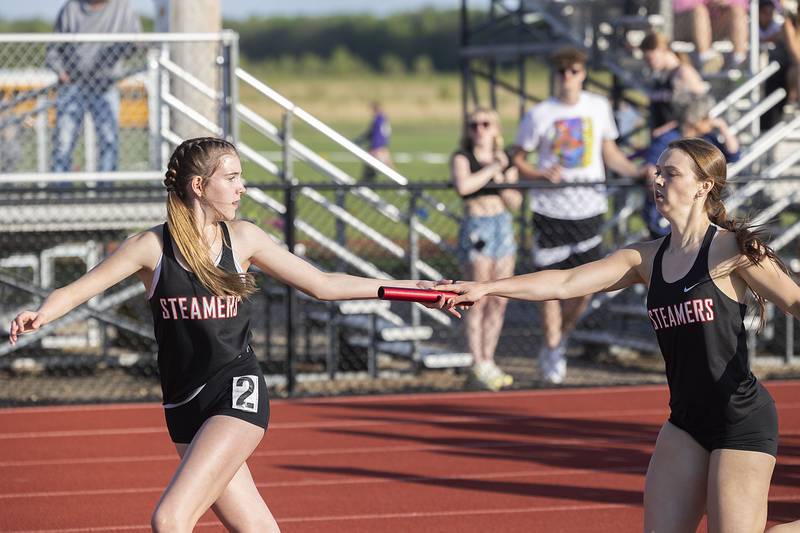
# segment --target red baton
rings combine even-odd
[[[436,302],[440,295],[446,298],[452,298],[460,295],[454,292],[428,289],[393,287],[381,286],[378,290],[378,297],[383,300],[404,301],[408,301],[424,303],[432,303]],[[471,305],[471,302],[464,302],[463,305]]]

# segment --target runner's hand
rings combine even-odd
[[[471,304],[476,302],[486,294],[486,290],[483,284],[479,282],[469,282],[459,281],[459,282],[448,284],[437,284],[433,289],[457,293],[460,296],[448,298],[446,304],[449,309],[461,305],[463,310],[466,306],[462,304]]]
[[[13,345],[15,345],[20,334],[28,333],[38,329],[44,324],[44,317],[41,313],[30,311],[22,311],[16,318],[12,320],[10,328],[9,342]]]
[[[438,309],[446,309],[449,313],[458,318],[463,316],[454,308],[447,306],[446,298],[441,297],[435,302],[422,304],[429,308]],[[425,280],[417,282],[417,287],[423,289],[433,289],[438,285],[452,284],[453,280],[442,279],[442,280],[435,281]]]

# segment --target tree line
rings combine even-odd
[[[460,19],[458,10],[439,10],[428,8],[413,12],[398,13],[385,17],[358,15],[344,15],[313,17],[253,17],[243,20],[225,20],[223,26],[240,33],[240,52],[243,63],[250,65],[264,65],[286,71],[341,73],[368,71],[391,74],[409,71],[420,73],[457,70],[459,65],[459,50]],[[0,19],[0,32],[52,32],[52,21],[34,20],[9,21]],[[152,31],[153,21],[144,19],[143,24],[146,31]]]
[[[304,71],[324,69],[331,71],[348,72],[367,69],[390,74],[410,70],[419,72],[432,71],[452,71],[458,69],[460,18],[457,10],[442,11],[431,9],[424,9],[420,11],[396,14],[384,18],[354,15],[343,16],[252,18],[242,21],[232,21],[226,26],[240,33],[240,54],[248,61],[254,63],[268,62],[286,68],[291,64]]]

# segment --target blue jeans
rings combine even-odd
[[[82,83],[72,83],[59,87],[56,102],[56,122],[53,134],[53,142],[52,171],[57,172],[68,172],[72,170],[72,157],[77,140],[80,135],[86,109],[90,112],[94,123],[98,144],[98,171],[116,171],[118,160],[118,139],[120,99],[118,90],[112,85],[108,88]]]

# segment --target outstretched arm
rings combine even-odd
[[[599,292],[616,290],[645,281],[642,271],[642,245],[637,244],[619,250],[603,259],[566,270],[548,270],[485,282],[468,282],[435,286],[437,290],[456,292],[462,294],[448,302],[453,306],[466,302],[474,302],[484,296],[491,295],[533,301],[560,300],[583,296]]]
[[[154,268],[157,262],[160,251],[158,237],[151,231],[145,231],[129,238],[111,255],[79,279],[50,293],[37,311],[23,311],[11,323],[9,341],[15,344],[19,334],[25,333],[38,329],[42,326],[57,319],[101,292],[145,267]]]
[[[420,282],[413,280],[384,280],[354,276],[348,274],[323,272],[301,258],[291,253],[277,244],[260,228],[248,222],[240,222],[241,235],[236,235],[243,241],[244,255],[255,265],[272,277],[302,291],[310,296],[322,300],[376,299],[379,286],[388,285],[411,288],[417,288],[421,284],[433,286],[433,282]],[[433,304],[429,307],[439,307]]]
[[[794,280],[773,261],[767,258],[755,265],[745,258],[741,258],[739,265],[735,272],[741,276],[747,284],[754,292],[772,302],[781,308],[784,312],[792,314],[795,318],[800,319],[800,288]]]

